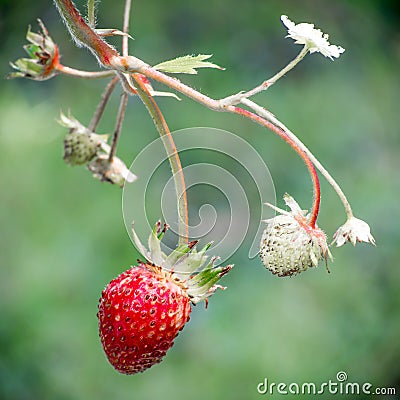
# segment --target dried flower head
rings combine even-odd
[[[286,15],[282,15],[281,20],[288,30],[288,34],[286,37],[292,38],[296,44],[301,44],[306,45],[310,53],[319,52],[333,61],[333,57],[337,58],[346,50],[340,46],[332,45],[328,42],[329,35],[324,33],[320,30],[314,28],[314,24],[306,23],[294,24]]]
[[[375,240],[370,231],[369,225],[365,222],[353,216],[345,222],[346,223],[339,228],[334,235],[334,239],[332,244],[336,242],[336,247],[339,247],[343,245],[348,241],[352,243],[355,247],[356,242],[366,242],[375,245]]]
[[[21,77],[41,81],[49,79],[58,73],[56,68],[59,61],[59,53],[58,46],[54,43],[42,21],[37,19],[42,31],[41,33],[36,33],[32,32],[29,26],[26,38],[30,43],[24,46],[24,49],[30,58],[22,58],[10,64],[17,72],[12,73],[8,75],[8,78],[17,78]]]
[[[122,160],[114,156],[110,162],[108,154],[101,154],[88,164],[87,163],[87,167],[92,173],[94,178],[98,179],[101,181],[110,183],[122,187],[126,182],[130,183],[136,180],[138,178],[132,173],[131,173]]]
[[[290,196],[287,193],[284,198],[286,204],[292,211],[288,212],[267,204],[282,214],[266,221],[267,226],[263,233],[260,245],[260,256],[264,266],[274,274],[280,276],[291,276],[302,272],[312,267],[317,267],[320,259],[323,258],[327,264],[327,256],[331,257],[324,232],[317,227],[314,228],[308,225],[306,211],[301,210],[296,201]]]

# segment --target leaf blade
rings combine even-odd
[[[160,63],[153,67],[153,68],[163,72],[170,73],[178,73],[193,74],[197,74],[197,68],[213,68],[222,70],[226,69],[217,65],[206,60],[212,57],[212,55],[199,54],[198,56],[192,55],[188,55],[180,57]]]

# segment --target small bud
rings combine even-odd
[[[17,72],[10,73],[8,76],[9,79],[22,77],[40,81],[46,80],[51,78],[57,74],[57,67],[59,60],[59,53],[58,46],[54,43],[42,21],[37,19],[42,31],[41,33],[33,33],[29,27],[26,38],[30,43],[24,46],[24,49],[30,58],[22,58],[10,64]]]
[[[313,228],[307,223],[307,217],[293,198],[286,194],[285,199],[286,204],[291,208],[291,212],[289,212],[275,208],[283,214],[267,220],[267,226],[263,233],[260,245],[260,256],[264,266],[274,274],[280,276],[290,276],[298,274],[312,267],[317,267],[320,259],[323,258],[327,261],[327,255],[331,256],[327,244],[325,235],[322,230],[317,227]]]

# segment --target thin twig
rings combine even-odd
[[[113,76],[116,72],[108,70],[106,71],[84,71],[76,69],[59,64],[56,64],[56,69],[60,72],[66,75],[79,78],[92,79],[99,79]]]
[[[129,32],[129,21],[131,5],[131,0],[126,0],[125,3],[123,21],[123,32],[126,34],[130,33]],[[129,37],[125,34],[122,38],[122,55],[127,57],[128,53],[128,45]]]
[[[88,20],[89,24],[92,28],[95,28],[95,0],[88,0],[87,3]]]
[[[120,134],[122,127],[126,109],[128,100],[128,94],[124,92],[121,96],[119,108],[115,126],[111,148],[109,156],[109,160],[110,164],[112,162],[116,152],[118,140],[119,140]]]
[[[108,84],[104,90],[100,101],[89,125],[88,128],[91,132],[95,132],[96,129],[105,109],[107,103],[116,85],[119,80],[119,76],[115,76]]]

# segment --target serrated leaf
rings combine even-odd
[[[199,54],[198,56],[192,55],[188,55],[176,58],[175,59],[163,62],[153,67],[156,69],[168,73],[178,73],[193,74],[197,74],[196,68],[214,68],[224,70],[224,68],[210,62],[204,60],[209,59],[212,55]]]

